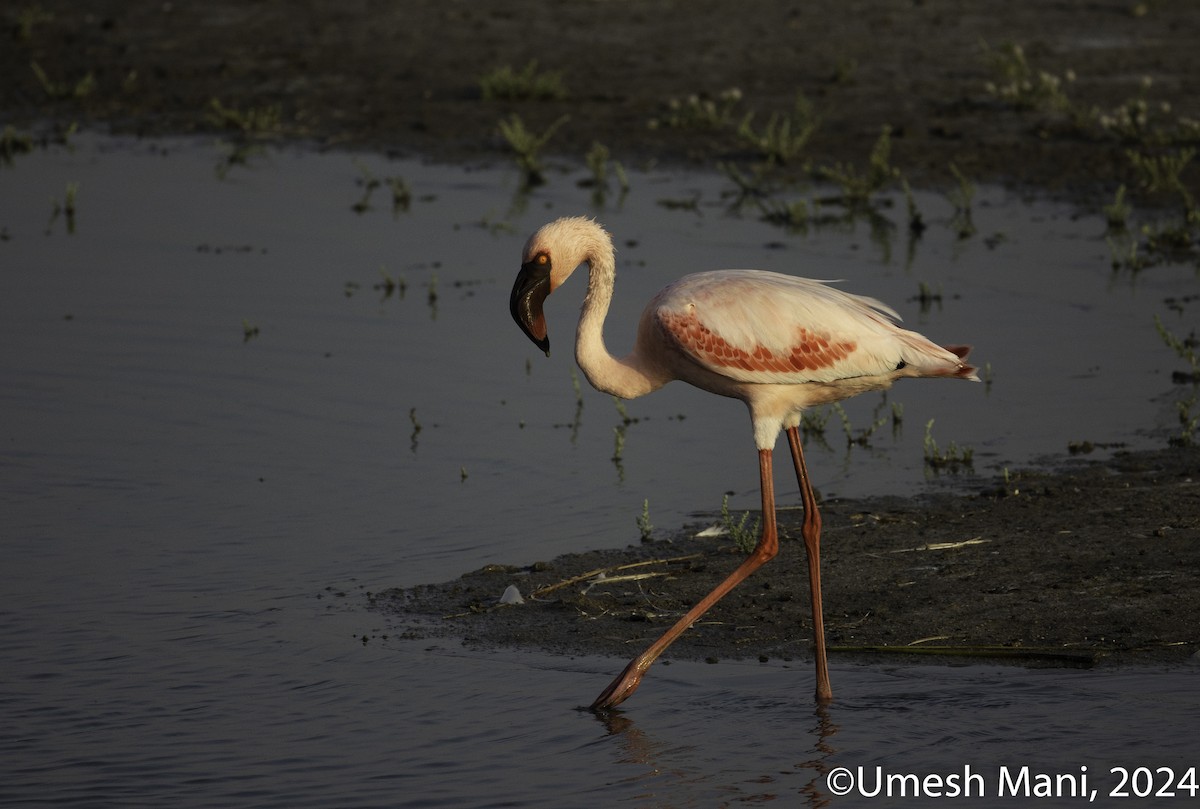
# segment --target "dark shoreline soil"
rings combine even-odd
[[[1025,471],[975,495],[936,495],[914,499],[886,497],[823,503],[822,559],[827,637],[833,655],[879,655],[886,646],[911,656],[914,644],[942,658],[1012,659],[1035,665],[1184,661],[1200,650],[1200,587],[1200,447],[1120,454],[1106,462],[1093,462],[1061,472]],[[533,647],[564,654],[602,654],[632,658],[735,567],[742,557],[728,538],[696,539],[696,525],[667,541],[566,556],[524,567],[489,566],[450,582],[372,594],[370,602],[405,638],[458,637],[467,645]],[[667,651],[666,659],[791,658],[811,655],[811,625],[804,549],[799,537],[800,511],[781,511],[781,554],[731,593]],[[603,568],[610,577],[648,574],[652,577],[593,584],[596,577],[574,578]],[[510,584],[526,596],[524,603],[500,606],[499,599]]]
[[[280,120],[266,134],[329,146],[358,147],[456,160],[504,157],[498,120],[516,112],[536,133],[569,114],[546,151],[580,160],[596,140],[627,164],[652,161],[711,168],[720,160],[751,158],[730,127],[718,130],[648,126],[672,98],[714,97],[733,87],[743,94],[734,117],[753,111],[758,128],[774,113],[788,114],[802,92],[821,119],[805,154],[814,166],[864,166],[883,125],[892,129],[892,162],[917,188],[949,188],[955,184],[951,163],[972,180],[1108,201],[1119,183],[1135,184],[1123,140],[1092,125],[1081,127],[1051,105],[1006,104],[984,88],[998,76],[983,54],[1013,42],[1023,47],[1034,81],[1041,70],[1060,78],[1075,108],[1107,112],[1142,95],[1142,77],[1149,77],[1149,128],[1180,118],[1200,119],[1200,5],[1129,0],[1082,4],[1016,0],[999,5],[933,0],[867,0],[863,2],[760,0],[751,9],[719,0],[582,0],[550,4],[528,0],[410,0],[404,3],[264,0],[250,4],[222,0],[206,3],[40,0],[0,14],[7,45],[0,49],[0,109],[5,124],[35,128],[49,121],[148,136],[219,131],[210,104],[241,111],[278,107]],[[479,79],[499,66],[523,67],[531,61],[562,76],[568,96],[550,101],[483,100]]]
[[[819,113],[820,125],[804,152],[807,166],[863,166],[883,126],[892,129],[891,162],[919,189],[953,186],[952,163],[969,179],[1073,198],[1095,212],[1123,182],[1136,191],[1125,139],[1046,106],[1005,104],[984,88],[992,78],[981,45],[1021,44],[1033,70],[1076,79],[1065,88],[1076,108],[1110,111],[1145,92],[1152,129],[1182,118],[1200,119],[1200,4],[1126,0],[1082,4],[1019,0],[1002,4],[965,4],[948,0],[866,0],[858,2],[762,0],[750,6],[712,0],[582,0],[560,3],[489,0],[210,3],[40,0],[1,11],[0,122],[19,132],[65,131],[72,125],[147,136],[210,133],[234,136],[213,114],[213,100],[229,111],[279,109],[278,121],[245,137],[428,156],[446,161],[509,160],[496,123],[515,112],[537,133],[569,114],[546,151],[578,161],[597,140],[619,160],[711,169],[721,160],[754,162],[731,128],[649,128],[670,99],[740,90],[739,114],[788,113],[801,92]],[[1200,647],[1200,453],[1193,448],[1127,455],[1064,473],[1030,472],[978,495],[826,503],[823,554],[828,632],[832,646],[1004,646],[1032,661],[1184,660]],[[555,559],[534,569],[485,569],[444,584],[375,595],[371,602],[411,635],[457,635],[469,643],[528,645],[565,652],[632,656],[738,561],[727,540],[692,540],[684,530],[674,541]],[[784,514],[782,554],[725,600],[668,654],[702,658],[807,656],[809,649],[807,589],[795,515]],[[561,72],[568,97],[544,102],[483,100],[478,79],[503,64],[519,68],[536,59],[542,70]],[[592,569],[694,554],[689,560],[645,569],[670,575],[591,588],[565,587],[520,606],[492,608],[509,583],[527,593]],[[915,550],[932,544],[968,542],[950,549]]]

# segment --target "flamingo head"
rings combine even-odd
[[[581,265],[602,262],[611,268],[613,253],[611,237],[599,224],[585,217],[564,217],[544,225],[528,239],[522,254],[522,263],[510,297],[510,312],[524,333],[549,356],[549,344],[543,306],[545,299],[563,283]]]
[[[552,290],[551,271],[552,267],[549,253],[541,250],[523,263],[517,276],[510,297],[510,313],[523,332],[549,357],[549,344],[546,321],[543,310],[543,303]]]

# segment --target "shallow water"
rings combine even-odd
[[[550,806],[577,805],[695,806],[827,798],[829,769],[879,763],[920,774],[981,769],[992,787],[999,764],[1094,772],[1118,765],[1194,765],[1198,723],[1194,670],[1073,672],[1016,669],[834,666],[839,699],[826,716],[814,715],[807,665],[681,664],[657,668],[618,728],[572,710],[606,683],[620,663],[512,653],[485,655],[398,641],[364,603],[363,592],[445,579],[490,562],[518,563],[634,540],[644,498],[654,524],[668,531],[732,493],[735,507],[756,505],[757,470],[743,406],[675,386],[632,403],[618,460],[614,429],[625,425],[612,399],[583,388],[577,412],[570,346],[582,283],[576,280],[548,303],[553,355],[544,359],[510,321],[505,303],[526,234],[555,215],[593,212],[617,235],[620,280],[608,335],[614,351],[627,349],[642,301],[683,270],[749,265],[832,279],[896,305],[911,326],[943,342],[971,342],[992,371],[991,385],[903,382],[880,409],[902,402],[905,418],[849,451],[836,416],[809,452],[816,483],[826,496],[918,492],[929,486],[921,454],[925,422],[934,417],[934,438],[974,447],[980,476],[1064,451],[1068,439],[1159,447],[1174,423],[1169,375],[1175,360],[1153,329],[1154,314],[1186,333],[1163,300],[1196,292],[1195,268],[1167,266],[1135,277],[1111,273],[1101,221],[987,190],[974,215],[981,235],[963,243],[946,226],[950,205],[934,194],[918,198],[931,226],[908,262],[903,228],[883,244],[861,223],[796,234],[725,212],[722,178],[633,171],[630,195],[596,209],[571,172],[523,201],[509,169],[465,169],[360,155],[272,152],[220,175],[220,152],[201,142],[79,139],[73,147],[41,150],[0,171],[0,503],[3,555],[0,803],[7,805]],[[410,209],[394,213],[385,187],[357,214],[365,169],[376,177],[403,176],[414,192]],[[51,210],[69,182],[79,186],[73,233]],[[879,396],[846,405],[854,430],[870,425]],[[914,297],[922,281],[944,295],[924,314]],[[668,210],[657,201],[697,195],[698,211]],[[403,295],[374,288],[386,275],[404,280]]]

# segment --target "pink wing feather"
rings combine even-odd
[[[842,379],[889,374],[914,365],[913,372],[953,375],[963,367],[955,354],[937,346],[920,335],[897,327],[898,313],[877,300],[842,292],[822,282],[756,270],[727,270],[689,275],[666,287],[649,305],[662,333],[679,350],[706,369],[741,382],[796,384],[808,382],[835,382]]]

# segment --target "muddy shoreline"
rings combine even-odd
[[[822,167],[863,166],[884,125],[892,130],[892,162],[916,188],[944,189],[955,184],[952,164],[974,183],[1000,183],[1099,202],[1110,198],[1118,184],[1137,185],[1126,154],[1131,140],[1092,123],[1079,124],[1079,110],[1106,114],[1139,97],[1149,103],[1149,128],[1200,117],[1200,55],[1194,45],[1200,10],[1195,4],[1127,1],[1080,5],[1026,0],[968,9],[948,0],[871,0],[848,7],[832,0],[796,4],[780,0],[756,1],[752,15],[719,0],[596,0],[548,5],[534,2],[334,2],[182,3],[44,0],[3,14],[10,43],[0,51],[0,109],[7,125],[38,128],[48,121],[147,136],[207,132],[230,136],[238,126],[214,112],[213,104],[244,113],[274,109],[278,117],[250,134],[256,139],[306,140],[322,147],[354,147],[450,160],[510,160],[497,123],[515,113],[536,133],[568,115],[544,151],[579,162],[596,141],[628,165],[659,163],[712,169],[718,162],[761,160],[735,132],[746,113],[761,132],[772,114],[788,115],[802,94],[818,120],[812,138],[790,169],[802,176]],[[1033,93],[1014,103],[987,85],[1006,81],[989,57],[1010,43],[1022,45],[1030,82],[1045,74],[1061,81],[1074,112],[1065,112]],[[543,100],[484,99],[479,79],[502,65],[520,69],[531,63],[560,76],[566,97]],[[668,116],[670,100],[713,99],[735,87],[741,96],[726,126],[650,126]]]
[[[824,502],[822,556],[827,639],[835,656],[862,658],[891,654],[942,660],[1007,659],[1030,665],[1079,665],[1185,661],[1200,649],[1195,573],[1200,565],[1200,449],[1194,448],[1118,454],[1108,461],[1083,462],[1067,470],[1022,472],[973,494]],[[728,537],[696,538],[697,531],[720,519],[716,516],[664,539],[625,548],[573,554],[519,566],[489,566],[448,582],[369,595],[372,608],[387,616],[391,630],[409,638],[459,638],[469,646],[533,647],[560,653],[633,657],[737,565],[742,556]],[[811,633],[806,568],[798,510],[780,511],[781,554],[722,600],[669,650],[665,659],[804,658],[811,654]],[[500,606],[500,597],[511,584],[521,591],[525,603]],[[600,569],[613,583],[597,582]]]
[[[751,113],[756,126],[794,110],[798,93],[810,102],[819,122],[801,157],[782,170],[809,179],[823,167],[863,166],[884,125],[892,130],[890,162],[916,187],[942,191],[956,183],[952,166],[972,180],[1069,198],[1095,213],[1122,182],[1139,194],[1128,156],[1130,138],[1079,120],[1080,110],[1110,111],[1143,98],[1153,127],[1200,117],[1200,5],[1177,3],[1054,4],[1024,0],[967,11],[949,0],[873,0],[856,4],[762,0],[750,15],[717,0],[530,2],[282,3],[179,3],[43,0],[3,14],[9,42],[0,51],[0,112],[16,132],[64,132],[75,126],[145,136],[205,133],[260,142],[303,142],[321,148],[360,148],[453,161],[511,161],[497,122],[516,113],[536,133],[563,119],[545,153],[579,164],[596,141],[627,165],[658,164],[712,170],[724,160],[749,168],[763,158],[738,138],[734,122]],[[824,569],[827,631],[835,655],[866,655],[865,647],[1001,647],[1025,662],[1089,665],[1105,661],[1182,661],[1200,649],[1200,487],[1200,453],[1194,448],[1128,454],[1062,471],[1030,471],[971,495],[825,502]],[[452,582],[372,595],[371,602],[405,636],[462,638],[467,644],[520,646],[628,658],[714,585],[740,558],[727,539],[696,540],[689,526],[650,544],[471,572]],[[810,649],[808,600],[796,514],[783,512],[781,556],[722,602],[667,654],[701,659],[806,657]],[[986,87],[998,78],[983,45],[1020,44],[1033,73],[1063,80],[1071,111],[1043,102],[1010,103]],[[479,78],[500,66],[522,67],[531,61],[562,76],[566,97],[540,101],[483,99]],[[727,123],[715,126],[649,126],[670,114],[670,99],[716,99],[733,87],[740,95]],[[591,587],[563,585],[520,606],[494,607],[510,583],[527,595],[588,571],[675,557],[637,569],[656,576]],[[238,128],[255,112],[272,111],[257,127]]]

